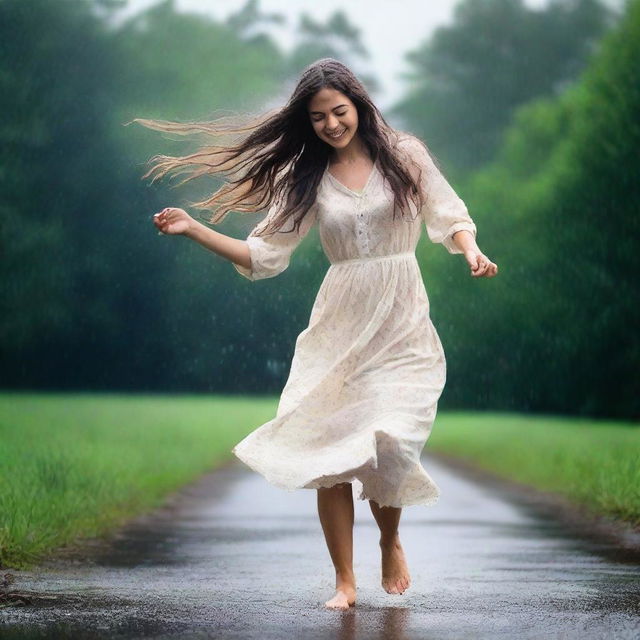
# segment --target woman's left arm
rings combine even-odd
[[[452,239],[455,244],[463,254],[471,269],[471,276],[476,277],[494,277],[498,272],[498,266],[482,253],[476,242],[474,235],[466,230],[459,230],[453,234]]]
[[[416,163],[420,171],[415,177],[418,182],[424,198],[421,214],[425,224],[428,236],[433,243],[441,243],[451,254],[462,253],[471,269],[471,275],[475,277],[485,276],[490,277],[497,275],[497,266],[486,256],[481,251],[476,243],[477,230],[464,202],[457,194],[435,164],[425,146],[417,137],[409,135],[402,142],[409,155]]]

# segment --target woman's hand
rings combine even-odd
[[[153,222],[156,227],[161,233],[170,235],[183,234],[190,228],[194,220],[187,212],[182,209],[173,207],[168,207],[153,216]]]
[[[473,250],[464,251],[464,256],[471,269],[471,277],[480,277],[484,276],[488,277],[492,277],[496,275],[498,271],[497,265],[491,261],[488,257],[481,252]]]

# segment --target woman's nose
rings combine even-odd
[[[332,115],[328,117],[327,122],[327,129],[331,131],[337,128],[338,124],[338,121],[336,117]]]

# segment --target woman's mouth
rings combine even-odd
[[[333,134],[331,134],[327,133],[326,135],[331,138],[333,139],[337,139],[341,137],[347,130],[347,128],[346,127],[341,130]]]

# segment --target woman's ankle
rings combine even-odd
[[[353,570],[346,570],[341,571],[336,571],[336,587],[345,586],[350,586],[355,588],[356,584],[355,574],[354,574]]]
[[[379,541],[380,546],[385,547],[391,547],[398,544],[400,541],[399,537],[399,533],[396,529],[396,532],[392,534],[381,535]]]

